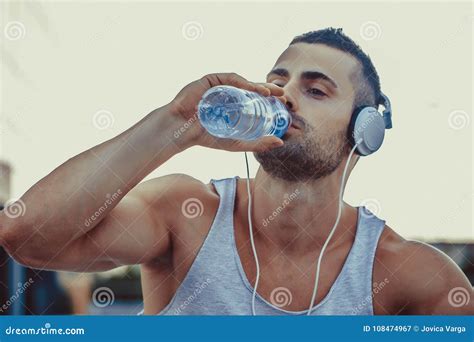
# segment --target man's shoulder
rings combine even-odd
[[[380,238],[376,253],[376,257],[377,261],[384,264],[393,274],[401,274],[406,273],[411,274],[416,270],[416,274],[430,273],[434,271],[439,271],[443,268],[450,266],[456,265],[452,259],[440,250],[424,242],[406,239],[397,233],[390,227],[385,225],[384,230]]]
[[[219,203],[219,197],[211,183],[205,183],[189,175],[176,173],[147,180],[136,186],[141,195],[158,216],[169,218],[170,228],[177,228],[187,222],[195,225],[208,218],[214,215]]]
[[[211,183],[205,183],[193,177],[186,174],[175,173],[159,177],[157,177],[144,181],[136,186],[141,193],[149,199],[165,198],[172,201],[179,201],[184,198],[188,198],[192,197],[205,200],[212,197],[214,198],[217,194],[214,189]]]
[[[425,243],[420,241],[406,239],[400,235],[393,229],[386,224],[380,238],[379,243],[378,243],[376,255],[379,260],[389,264],[396,264],[400,266],[414,257],[431,253],[438,253],[440,251]]]
[[[461,288],[470,296],[472,289],[466,277],[462,271],[450,257],[438,249],[424,242],[406,239],[395,232],[392,228],[385,226],[377,248],[374,264],[374,277],[387,279],[390,284],[388,294],[397,298],[397,303],[401,310],[406,313],[429,314],[431,309],[435,311],[441,305],[440,311],[448,313],[452,307],[448,308],[450,292],[454,289]],[[426,313],[419,308],[426,306]],[[443,303],[439,305],[441,299]]]

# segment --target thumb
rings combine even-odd
[[[283,140],[275,136],[266,136],[254,141],[239,141],[239,147],[238,145],[239,150],[244,151],[259,152],[263,152],[275,148],[285,145],[284,144]]]

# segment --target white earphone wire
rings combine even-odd
[[[256,278],[254,286],[254,289],[252,297],[252,315],[254,316],[256,315],[255,310],[255,301],[260,273],[259,265],[253,234],[252,216],[251,213],[252,204],[249,177],[250,179],[249,171],[249,167],[247,153],[244,151],[246,164],[247,180],[248,204],[248,213],[249,231],[251,244],[254,257],[256,265]]]
[[[307,315],[310,315],[314,305],[314,301],[316,297],[319,279],[320,267],[323,255],[328,244],[333,235],[341,217],[342,209],[343,186],[349,164],[356,149],[361,142],[359,139],[356,143],[349,154],[342,176],[340,189],[338,197],[338,212],[336,220],[324,244],[318,259],[316,272],[315,283],[311,300]],[[247,180],[248,204],[248,216],[250,240],[256,265],[256,278],[252,298],[252,315],[256,316],[255,306],[255,302],[260,274],[258,258],[253,235],[253,230],[251,210],[252,204],[250,186],[250,180],[249,167],[247,153],[244,152],[246,164]]]
[[[340,189],[338,197],[338,212],[336,220],[322,248],[318,259],[316,271],[315,282],[313,293],[311,299],[310,305],[308,309],[307,315],[310,315],[313,308],[315,299],[316,297],[319,279],[321,261],[326,248],[335,231],[340,219],[342,211],[342,205],[343,189],[344,181],[346,177],[347,170],[353,154],[357,147],[360,142],[357,142],[352,149],[347,160],[343,173],[341,181]]]

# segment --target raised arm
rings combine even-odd
[[[0,215],[0,243],[17,261],[30,267],[82,271],[93,271],[104,270],[126,264],[144,263],[167,252],[170,245],[170,228],[175,217],[161,195],[174,196],[168,186],[177,176],[171,176],[138,183],[146,176],[176,154],[195,144],[234,151],[256,151],[278,146],[282,142],[276,137],[266,137],[257,142],[247,143],[216,139],[205,133],[196,117],[196,106],[203,93],[210,87],[221,84],[227,84],[269,95],[281,96],[284,92],[276,86],[251,83],[236,74],[210,74],[186,86],[170,104],[153,111],[132,127],[119,135],[68,160],[34,185],[20,198],[25,208],[23,216],[9,215],[7,207]],[[180,184],[185,187],[192,181],[186,176]]]

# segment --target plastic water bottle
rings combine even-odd
[[[264,97],[257,93],[230,86],[216,86],[206,91],[198,105],[198,116],[202,125],[211,135],[222,138],[226,138],[242,140],[255,140],[268,135],[273,135],[281,138],[284,135],[291,123],[291,116],[282,102],[275,97]]]

